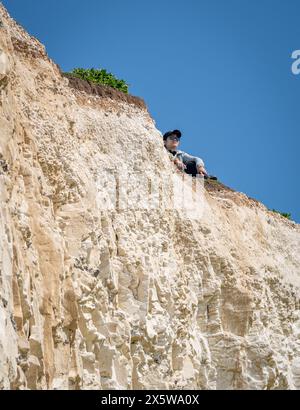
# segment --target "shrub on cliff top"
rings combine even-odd
[[[128,94],[128,84],[122,79],[117,79],[112,73],[108,73],[106,69],[100,69],[100,70],[93,68],[89,69],[79,68],[75,68],[70,73],[66,73],[78,78],[92,82],[98,84],[106,85]]]
[[[290,220],[292,219],[291,217],[291,213],[286,213],[278,211],[274,209],[273,209],[270,211],[277,213]]]

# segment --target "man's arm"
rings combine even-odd
[[[195,161],[197,168],[200,166],[204,167],[204,162],[201,158],[194,156],[191,155],[187,153],[183,152],[181,152],[182,161],[185,163],[189,161]]]

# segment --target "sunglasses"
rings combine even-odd
[[[175,141],[179,141],[181,139],[179,137],[175,136],[169,136],[168,138],[171,140]]]

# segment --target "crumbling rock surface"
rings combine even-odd
[[[0,369],[0,389],[300,389],[300,321],[299,308],[300,262],[300,225],[267,210],[264,205],[218,183],[204,182],[197,178],[185,178],[174,169],[163,146],[162,137],[142,100],[132,96],[122,98],[114,91],[93,93],[89,85],[83,88],[62,74],[58,66],[48,58],[45,47],[13,20],[1,4],[0,9]],[[195,213],[182,206],[175,206],[182,187],[188,191],[191,181]],[[149,206],[149,191],[157,193]],[[157,182],[160,189],[152,191]],[[134,176],[128,180],[128,171]]]

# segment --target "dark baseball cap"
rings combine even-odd
[[[170,136],[174,134],[179,138],[181,138],[181,131],[177,130],[172,130],[174,131],[169,131],[164,134],[163,136],[163,140],[165,140]]]

